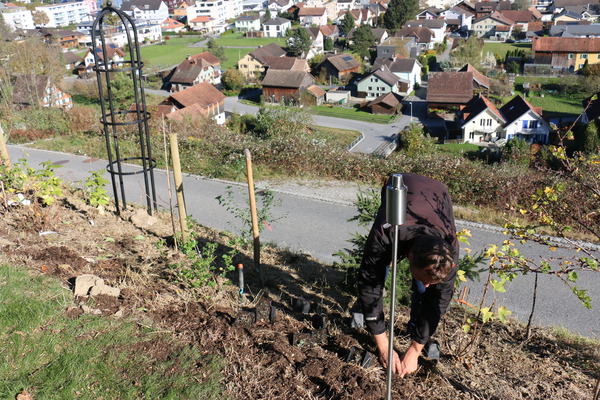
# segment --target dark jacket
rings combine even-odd
[[[398,257],[406,257],[415,237],[422,235],[431,235],[438,236],[449,242],[454,248],[454,262],[455,266],[443,282],[431,285],[426,289],[420,314],[416,322],[416,327],[412,339],[424,345],[435,331],[442,315],[447,309],[453,294],[459,251],[451,199],[445,185],[433,179],[414,174],[402,174],[404,183],[407,187],[407,210],[405,223],[399,227]],[[382,189],[382,203],[368,237],[365,248],[358,279],[359,296],[368,329],[374,335],[382,333],[386,331],[383,309],[382,295],[387,266],[392,263],[393,227],[385,221],[386,215],[385,198],[386,188]]]

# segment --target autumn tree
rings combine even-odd
[[[343,17],[342,22],[339,28],[344,35],[347,36],[351,30],[355,27],[355,19],[350,11],[351,10],[347,10]]]
[[[49,18],[47,14],[43,11],[34,11],[30,14],[32,14],[33,21],[36,27],[46,26],[49,22]]]
[[[244,84],[245,79],[243,74],[239,70],[235,68],[228,68],[223,74],[221,79],[222,83],[227,90],[238,90],[242,88]]]
[[[415,18],[418,11],[418,0],[391,0],[389,3],[388,9],[385,13],[383,19],[385,28],[393,32],[398,31],[405,23],[407,21]]]
[[[451,54],[451,62],[454,67],[461,67],[468,63],[478,69],[481,67],[482,58],[483,40],[471,35],[466,41],[462,41],[458,46]]]
[[[355,31],[353,36],[354,42],[352,46],[352,50],[358,54],[363,58],[370,58],[370,48],[375,44],[375,38],[373,34],[372,29],[369,25],[361,24]]]
[[[295,56],[299,56],[306,52],[310,50],[312,43],[311,37],[306,29],[302,28],[299,28],[294,30],[290,30],[286,33],[287,41],[286,41],[289,53]]]

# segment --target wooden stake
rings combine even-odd
[[[12,168],[12,166],[9,154],[6,145],[6,141],[4,136],[4,132],[1,125],[0,126],[0,159],[2,164],[4,164],[10,168]]]
[[[183,242],[188,240],[187,219],[183,190],[183,185],[178,146],[177,134],[169,133],[170,148],[173,167],[174,180],[179,214],[179,219]]]
[[[249,150],[245,148],[244,152],[246,159],[248,186],[249,197],[251,216],[253,237],[254,251],[254,263],[256,268],[260,271],[260,235],[258,225],[258,221],[255,197],[252,169],[251,155]],[[262,280],[262,273],[261,278]]]

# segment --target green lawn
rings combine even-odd
[[[397,116],[375,115],[365,111],[362,111],[355,107],[353,108],[332,107],[326,106],[313,106],[312,109],[315,114],[325,116],[357,120],[385,124],[390,123]]]
[[[507,51],[522,50],[526,52],[531,52],[532,43],[515,43],[493,42],[485,42],[483,48],[483,53],[491,52],[498,55],[498,56],[503,57],[506,55]]]
[[[246,47],[254,49],[262,45],[267,45],[271,43],[276,43],[282,46],[286,45],[286,38],[246,38],[242,37],[242,34],[230,34],[228,35],[223,35],[219,38],[215,40],[219,46],[228,47]]]
[[[515,94],[523,95],[522,90],[522,86],[524,82],[529,82],[533,84],[541,83],[543,85],[541,90],[532,90],[526,98],[534,107],[542,107],[544,114],[550,116],[579,115],[582,111],[582,100],[593,93],[591,92],[578,92],[571,95],[565,95],[558,92],[553,85],[559,85],[563,80],[559,77],[534,77],[520,76],[515,78]]]
[[[173,37],[166,41],[167,45],[155,45],[145,46],[140,49],[142,59],[146,68],[151,67],[165,68],[179,64],[188,54],[198,54],[205,50],[204,48],[196,47],[189,47],[194,43],[198,42],[200,38],[193,36],[194,37],[185,36],[183,37]]]

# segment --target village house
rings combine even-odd
[[[161,23],[161,30],[164,32],[172,32],[177,33],[185,29],[185,25],[182,23],[176,20],[171,18],[167,18],[166,20]]]
[[[274,70],[284,70],[299,71],[310,72],[310,68],[308,63],[306,59],[302,59],[294,57],[289,57],[285,56],[281,57],[269,56],[265,57],[265,61],[264,65],[265,71],[269,69]]]
[[[262,28],[264,37],[269,37],[273,38],[280,37],[284,37],[288,29],[291,29],[291,21],[288,19],[280,17],[276,17],[264,22]]]
[[[474,91],[473,86],[473,72],[430,72],[428,78],[428,87],[426,100],[429,108],[434,108],[449,109],[466,105],[470,101],[473,96]]]
[[[308,52],[303,55],[303,57],[309,60],[315,57],[315,56],[324,52],[324,38],[322,33],[319,27],[305,27],[311,39],[311,47]]]
[[[267,57],[284,57],[287,53],[283,48],[275,43],[271,43],[264,46],[260,46],[257,49],[250,52],[238,61],[238,70],[244,75],[246,79],[258,79],[263,73]]]
[[[382,66],[368,74],[357,82],[357,96],[368,100],[372,100],[384,94],[393,93],[399,94],[400,90],[399,83],[400,79],[390,71],[388,67],[382,64]]]
[[[397,114],[400,110],[402,105],[402,97],[395,93],[388,93],[382,94],[375,99],[368,103],[367,108],[370,109],[372,114],[381,115],[393,115]]]
[[[325,7],[305,7],[300,8],[298,14],[299,21],[302,26],[308,26],[317,25],[315,26],[327,25],[327,12]]]
[[[482,1],[475,3],[474,7],[475,15],[475,19],[480,19],[490,15],[497,11],[506,10],[511,10],[511,2],[507,0],[501,1]]]
[[[422,66],[416,59],[408,58],[399,58],[394,56],[394,57],[383,59],[376,59],[373,66],[374,69],[378,68],[382,65],[387,66],[391,72],[400,78],[400,89],[399,94],[406,95],[414,90],[416,86],[421,84],[421,74]]]
[[[460,107],[459,111],[456,115],[458,124],[462,132],[462,142],[473,142],[490,141],[502,137],[503,126],[506,122],[505,118],[493,103],[483,95],[477,95],[470,100],[466,105]]]
[[[139,19],[148,20],[160,24],[169,17],[168,5],[163,0],[124,0],[121,6],[121,10],[135,19]]]
[[[405,27],[425,27],[432,31],[433,33],[432,41],[435,43],[442,43],[446,35],[447,25],[446,21],[443,19],[438,19],[434,20],[413,20],[405,22]]]
[[[75,68],[78,75],[85,76],[92,73],[95,62],[94,51],[100,61],[107,64],[109,68],[113,68],[121,66],[123,64],[125,56],[125,52],[120,48],[114,44],[108,44],[106,47],[106,53],[102,52],[102,48],[98,47],[94,50],[89,48],[85,55],[81,58],[81,62]]]
[[[280,12],[285,12],[292,7],[294,3],[293,0],[269,0],[267,8],[270,10],[272,16],[278,16]]]
[[[542,117],[542,110],[533,106],[519,95],[518,95],[499,109],[506,121],[503,131],[503,138],[507,140],[514,138],[522,139],[532,143],[539,143],[544,144],[548,143],[550,128],[548,124]]]
[[[188,23],[191,30],[196,31],[201,33],[205,33],[214,32],[216,25],[216,19],[208,16],[199,16],[189,20],[188,18]]]
[[[592,64],[596,64],[600,62],[600,38],[596,37],[592,38],[568,37],[534,37],[532,44],[532,49],[534,53],[534,64],[550,65],[556,69],[565,69],[571,71],[577,71],[584,67],[585,63]]]
[[[271,70],[267,70],[261,84],[263,88],[263,97],[265,102],[279,103],[282,102],[292,102],[296,103],[300,102],[301,96],[306,89],[314,84],[314,77],[308,73],[304,71]]]
[[[174,93],[162,102],[160,103],[159,108],[165,115],[167,119],[176,120],[180,121],[184,119],[205,118],[211,118],[218,124],[225,124],[225,110],[224,103],[225,95],[208,82],[203,82],[199,84]]]
[[[434,49],[434,44],[433,40],[434,34],[429,28],[425,27],[416,27],[404,26],[393,36],[401,38],[410,37],[414,38],[417,45],[420,53],[430,49]]]
[[[402,38],[394,37],[390,37],[377,46],[377,58],[389,58],[394,56],[417,58],[420,53],[414,37],[408,37]]]
[[[311,105],[322,105],[325,100],[326,93],[323,89],[316,85],[312,85],[306,88],[306,92],[309,96],[308,97],[309,101],[307,103]]]
[[[69,109],[73,107],[72,99],[70,95],[61,91],[56,85],[52,83],[47,75],[19,75],[16,80],[13,89],[12,103],[16,108],[37,107],[48,107]]]
[[[502,41],[504,41],[510,37],[515,23],[498,12],[496,11],[491,14],[477,19],[473,22],[473,28],[474,34],[478,37],[487,38]]]
[[[335,83],[347,83],[351,77],[359,72],[360,64],[356,59],[349,54],[343,52],[342,54],[326,55],[324,60],[315,67],[315,76],[319,76],[319,78],[329,82],[333,79]]]
[[[221,81],[221,69],[219,59],[207,51],[194,55],[188,55],[177,67],[173,69],[171,73],[166,79],[169,83],[170,90],[177,92],[204,82],[210,83],[212,85],[220,85]]]
[[[261,25],[260,16],[257,14],[250,14],[241,16],[235,19],[234,24],[236,31],[245,32],[255,32],[261,30]]]

